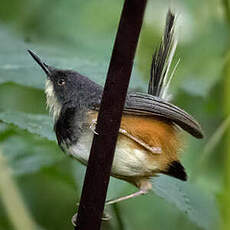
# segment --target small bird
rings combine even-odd
[[[182,139],[181,134],[183,130],[197,138],[203,138],[203,133],[201,127],[197,121],[185,111],[167,101],[167,90],[174,71],[169,71],[170,67],[176,47],[176,41],[174,37],[175,16],[169,9],[166,19],[166,24],[164,34],[160,46],[154,53],[152,62],[148,93],[130,92],[127,95],[120,127],[111,173],[112,176],[126,181],[136,186],[140,190],[130,195],[107,201],[106,204],[110,204],[146,193],[152,189],[151,178],[161,173],[186,181],[187,177],[185,170],[180,161],[180,154],[182,147]],[[63,70],[55,68],[46,64],[32,51],[28,50],[30,54],[47,75],[45,90],[47,100],[47,104],[54,118],[54,128],[59,146],[67,154],[74,157],[83,164],[87,166],[93,136],[95,132],[95,128],[103,91],[103,87],[77,72],[70,70]]]

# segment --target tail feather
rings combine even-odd
[[[183,181],[186,181],[187,179],[187,175],[185,171],[185,169],[182,164],[178,161],[175,161],[171,162],[168,168],[164,173],[164,174],[174,177]]]
[[[171,75],[169,75],[169,71],[172,61],[176,48],[177,43],[174,37],[175,15],[169,10],[167,14],[166,23],[164,33],[162,40],[158,49],[156,49],[153,55],[152,61],[150,78],[148,90],[148,93],[154,96],[162,97],[162,98],[166,97],[166,92],[172,76],[174,70],[173,70]]]

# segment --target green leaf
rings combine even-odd
[[[173,178],[163,175],[159,177],[152,179],[153,185],[153,190],[157,195],[174,204],[180,210],[188,215],[189,219],[196,223],[200,227],[207,230],[213,229],[213,230],[217,229],[220,220],[218,210],[214,199],[211,194],[203,191],[194,185],[187,182],[183,182]]]
[[[196,186],[187,182],[183,182],[168,176],[161,175],[158,177],[152,179],[153,187],[153,192],[158,196],[162,198],[168,202],[173,204],[181,211],[187,215],[190,220],[203,229],[210,230],[216,230],[220,220],[219,214],[215,200],[211,194],[209,194]],[[127,183],[117,179],[112,178],[111,177],[107,195],[107,199],[112,199],[129,194],[130,193],[135,192],[133,186],[131,186]],[[74,174],[78,185],[83,183],[85,172],[85,166],[78,165],[74,162],[75,165],[74,170]],[[143,196],[142,199],[150,199],[145,196]],[[147,209],[144,206],[139,209]],[[164,209],[159,210],[163,213]],[[150,193],[149,197],[154,194]],[[134,202],[133,199],[129,203]]]
[[[1,146],[2,152],[6,157],[15,175],[19,176],[36,172],[40,171],[43,167],[49,167],[63,159],[63,155],[58,147],[52,143],[43,139],[40,139],[24,133],[22,132],[18,132],[1,142]]]
[[[53,141],[56,139],[54,133],[52,126],[52,122],[51,118],[46,115],[41,115],[29,114],[21,112],[15,111],[1,111],[0,109],[0,118],[3,122],[8,124],[12,124],[22,129],[34,134],[38,134],[40,136],[48,139],[49,140]]]
[[[32,49],[48,64],[59,68],[75,70],[88,77],[99,84],[104,85],[105,80],[110,57],[103,46],[103,50],[90,50],[86,43],[73,46],[69,46],[66,44],[55,44],[51,41],[44,44],[36,44],[24,42],[23,38],[14,33],[0,24],[0,82],[1,83],[13,82],[18,84],[43,90],[46,77],[41,69],[28,54],[27,49]],[[130,85],[131,88],[139,88],[143,90],[147,87],[146,86],[143,81],[139,78],[137,73],[134,73]],[[97,45],[97,41],[95,41],[95,47],[103,45]],[[110,50],[110,46],[106,48]],[[84,43],[83,41],[79,43]]]

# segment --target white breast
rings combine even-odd
[[[133,149],[130,144],[131,140],[126,139],[122,134],[119,134],[120,135],[118,139],[113,162],[112,169],[112,174],[122,176],[136,176],[145,175],[146,171],[152,171],[156,169],[158,165],[152,165],[150,169],[147,163],[146,155],[149,153],[143,149]],[[76,145],[73,145],[66,149],[67,154],[69,154],[73,156],[77,159],[83,164],[87,165],[88,160],[92,141],[93,137],[93,133],[91,130],[81,136]]]

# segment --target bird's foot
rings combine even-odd
[[[101,219],[103,221],[109,221],[112,217],[107,213],[103,212],[103,215]],[[75,225],[76,227],[77,217],[78,213],[75,213],[72,218],[71,221],[74,227]]]
[[[90,123],[90,128],[93,132],[94,134],[99,135],[95,130],[97,122],[97,120],[95,119],[93,119],[91,125]]]

